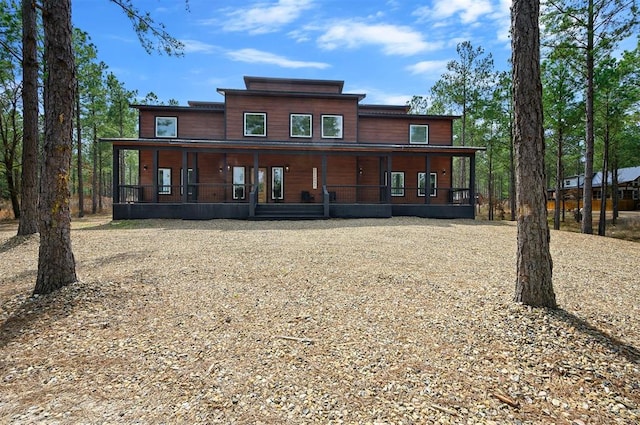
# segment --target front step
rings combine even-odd
[[[258,220],[293,220],[316,219],[325,219],[324,212],[324,208],[322,204],[277,204],[260,204],[256,205],[255,214],[252,218]]]

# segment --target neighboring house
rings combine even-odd
[[[617,173],[618,183],[618,206],[620,211],[640,209],[640,166],[619,169]],[[563,186],[565,205],[565,209],[573,209],[583,206],[582,193],[584,186],[584,175],[567,177],[564,179]],[[592,202],[593,210],[599,210],[602,197],[602,172],[598,172],[593,175],[592,182],[593,193]],[[612,198],[611,194],[612,184],[612,173],[608,172],[607,185],[608,190],[606,204],[607,210],[612,210]],[[554,201],[555,189],[549,189],[550,199],[548,203],[548,209],[554,209]]]
[[[131,105],[139,110],[139,137],[134,139],[107,139],[113,146],[113,219],[155,218],[211,219],[217,218],[300,218],[412,216],[446,218],[474,218],[475,153],[483,148],[453,145],[452,129],[455,116],[412,115],[406,106],[371,105],[360,104],[366,95],[343,93],[343,81],[244,77],[246,89],[218,89],[225,102],[190,102],[188,106]],[[138,157],[135,184],[126,184],[122,155],[125,151]],[[454,159],[466,167],[467,184],[462,187],[452,187]]]

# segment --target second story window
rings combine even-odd
[[[410,125],[410,144],[429,144],[429,125]]]
[[[290,137],[303,137],[308,138],[312,137],[312,115],[308,114],[291,114],[290,119]]]
[[[322,138],[343,138],[343,119],[342,115],[322,115]]]
[[[177,117],[155,117],[155,137],[177,138]]]
[[[266,136],[266,113],[244,113],[244,136]]]

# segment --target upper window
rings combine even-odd
[[[342,138],[343,132],[343,117],[340,115],[322,115],[322,138]]]
[[[290,119],[290,137],[304,137],[308,138],[312,137],[312,116],[309,114],[291,114]]]
[[[410,125],[410,143],[421,144],[428,144],[428,136],[429,130],[428,132],[429,126],[427,125]]]
[[[266,113],[244,113],[244,136],[266,136]]]
[[[155,117],[155,136],[158,137],[177,138],[177,117]]]

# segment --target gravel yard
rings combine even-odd
[[[38,238],[17,239],[15,223],[0,224],[0,423],[55,423],[390,424],[638,424],[640,418],[640,244],[566,232],[552,232],[555,289],[560,311],[532,309],[512,303],[515,273],[516,224],[410,218],[278,222],[153,220],[116,223],[104,217],[75,220],[71,237],[80,281],[50,296],[31,298],[36,276]]]

